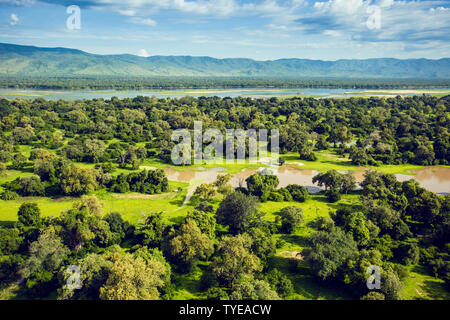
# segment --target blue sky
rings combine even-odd
[[[220,58],[242,57],[263,60],[286,58],[302,58],[327,60],[376,58],[381,57],[437,59],[450,56],[450,1],[341,0],[323,0],[319,1],[297,0],[129,0],[72,1],[0,0],[0,42],[49,47],[69,47],[100,54],[179,55],[210,56]],[[77,30],[67,30],[66,21],[69,16],[65,9],[72,4],[81,7],[81,28]]]

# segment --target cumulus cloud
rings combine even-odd
[[[146,57],[150,57],[150,55],[147,51],[146,49],[140,49],[138,53],[138,56],[148,58]]]
[[[19,21],[19,19],[17,15],[13,13],[10,16],[10,25],[12,26],[16,25]]]
[[[436,40],[445,41],[450,41],[450,13],[447,1],[405,1],[383,0],[374,1],[366,0],[329,0],[321,2],[315,2],[308,13],[300,16],[296,21],[306,33],[314,34],[320,32],[330,35],[339,33],[354,40],[378,42],[386,41],[415,42]],[[378,5],[380,28],[368,28],[368,20],[375,11],[370,9]]]
[[[81,0],[76,3],[82,8],[98,9],[112,11],[129,18],[129,22],[153,27],[157,25],[154,19],[156,13],[163,11],[170,14],[174,14],[176,21],[210,21],[208,19],[238,17],[254,17],[267,20],[258,25],[254,24],[246,27],[257,29],[262,38],[270,32],[277,35],[323,36],[327,39],[335,38],[365,44],[370,42],[377,43],[397,43],[410,48],[439,43],[442,47],[450,41],[450,1],[438,0],[411,1],[407,0],[322,0],[318,1],[310,0],[95,0]],[[375,5],[380,12],[379,27],[370,28],[369,20],[375,11],[371,10]],[[72,0],[38,0],[44,2],[66,6],[74,4]],[[0,3],[23,5],[35,0],[0,0]]]

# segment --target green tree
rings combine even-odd
[[[294,206],[289,206],[284,208],[280,211],[281,221],[281,232],[288,234],[292,233],[298,227],[299,227],[304,220],[303,214],[303,210],[301,208]]]
[[[253,241],[251,247],[251,251],[261,260],[261,264],[265,267],[267,266],[270,258],[275,254],[276,250],[276,245],[273,237],[270,231],[262,226],[258,227],[251,228],[246,232],[250,237]]]
[[[214,185],[215,184],[200,184],[196,189],[194,193],[195,196],[202,200],[208,200],[212,198],[216,195],[217,191]]]
[[[385,295],[383,293],[375,291],[371,291],[360,299],[361,300],[385,300]]]
[[[277,176],[268,174],[256,173],[247,178],[246,180],[248,192],[251,195],[258,197],[263,201],[267,200],[271,192],[275,190],[279,184],[279,180]]]
[[[167,265],[156,258],[145,259],[140,256],[136,257],[131,254],[127,253],[116,258],[106,281],[105,285],[100,288],[100,299],[105,300],[155,300],[159,298],[161,289],[167,284]]]
[[[198,260],[207,259],[212,254],[214,250],[212,241],[207,235],[202,233],[200,229],[193,219],[187,219],[174,233],[171,237],[168,244],[170,254],[188,273],[194,267]]]
[[[53,272],[58,269],[66,258],[70,251],[66,246],[64,246],[60,238],[51,230],[47,230],[42,234],[40,235],[37,241],[31,243],[29,249],[29,257],[24,266],[22,273],[26,278],[39,271],[48,271]]]
[[[288,277],[277,269],[276,268],[271,270],[265,275],[265,277],[266,281],[271,285],[272,289],[276,291],[280,297],[286,297],[294,293],[294,287],[291,281]]]
[[[213,215],[203,211],[194,210],[193,212],[189,212],[186,217],[186,220],[191,219],[196,222],[197,226],[200,228],[201,232],[205,234],[211,239],[213,239],[215,235],[216,224],[216,220],[214,216]]]
[[[78,210],[86,210],[91,214],[101,217],[102,215],[104,205],[103,204],[95,195],[92,196],[82,195],[79,201],[75,202],[74,201],[73,207]]]
[[[276,291],[271,288],[270,284],[263,280],[246,279],[243,281],[241,281],[235,285],[230,296],[230,300],[278,300],[280,299]]]
[[[232,237],[226,237],[222,238],[217,247],[216,254],[217,254],[213,259],[210,266],[212,273],[221,281],[232,288],[233,288],[236,281],[240,276],[250,275],[257,271],[261,271],[260,259],[250,251],[253,241],[248,235],[243,234]]]
[[[135,235],[136,239],[140,244],[151,247],[155,248],[160,246],[163,239],[163,234],[166,228],[164,221],[163,223],[162,213],[152,213],[145,217],[144,223],[141,223],[136,226]]]
[[[61,188],[64,194],[68,195],[77,196],[95,191],[98,185],[96,179],[96,173],[94,170],[81,168],[74,165],[70,165],[62,170],[60,178]]]
[[[79,260],[76,264],[80,269],[80,282],[81,288],[76,290],[68,289],[66,283],[58,292],[60,299],[72,299],[95,300],[99,299],[100,292],[100,288],[105,285],[112,267],[113,266],[113,262],[107,259],[107,255],[102,255],[91,253]],[[64,271],[64,284],[71,275],[71,274]]]
[[[259,220],[261,216],[258,213],[258,209],[257,198],[253,196],[248,196],[240,192],[235,192],[230,194],[221,202],[216,214],[217,222],[223,225],[228,226],[231,233],[236,234],[243,232],[249,227],[252,222]]]
[[[22,224],[27,227],[39,227],[41,223],[40,210],[37,204],[38,203],[25,203],[20,206],[20,207],[18,211],[18,221]]]
[[[357,187],[356,183],[356,179],[352,173],[350,172],[347,173],[342,176],[342,178],[340,188],[343,193],[346,194],[347,194],[352,191]]]
[[[10,255],[16,253],[19,249],[23,241],[23,237],[20,234],[20,233],[19,229],[15,228],[5,228],[1,227],[0,230],[0,256],[5,255]]]
[[[400,293],[403,286],[403,285],[395,272],[389,270],[382,273],[381,280],[381,290],[384,295],[385,295],[387,301],[388,300],[399,300],[400,298]]]
[[[325,173],[320,173],[313,177],[312,182],[317,184],[319,187],[325,186],[325,190],[332,189],[337,189],[341,187],[342,175],[343,174],[341,174],[335,170],[330,170]]]
[[[293,200],[299,202],[305,202],[309,195],[308,189],[305,187],[299,185],[293,184],[289,185],[286,188],[290,194]]]
[[[0,163],[0,177],[2,177],[6,176],[7,172],[7,167],[5,163],[1,162]]]
[[[304,254],[309,262],[314,273],[322,279],[325,280],[334,277],[338,269],[345,261],[349,257],[357,252],[357,245],[350,235],[346,234],[341,228],[335,228],[330,231],[332,232],[319,231],[312,234],[308,241],[309,245],[311,249],[304,250]]]

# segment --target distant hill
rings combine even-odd
[[[283,59],[271,61],[257,61],[249,59],[217,59],[209,57],[175,56],[153,56],[146,58],[127,54],[119,55],[99,55],[87,53],[79,50],[64,48],[43,48],[0,43],[0,75],[23,76],[130,76],[149,77],[155,76],[226,77],[292,77],[296,78],[319,77],[354,78],[379,78],[400,79],[409,78],[432,79],[450,79],[450,59],[431,60],[427,59],[409,59],[403,60],[387,58],[376,59],[327,61],[300,59]]]

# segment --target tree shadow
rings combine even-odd
[[[444,284],[427,280],[426,279],[423,283],[422,289],[427,292],[428,296],[434,300],[448,300],[449,298],[448,294],[444,287]]]
[[[169,221],[175,224],[182,224],[184,222],[185,218],[184,216],[176,216],[178,217],[173,217],[169,219]]]
[[[13,227],[15,223],[14,221],[0,221],[0,226],[3,227]]]
[[[332,164],[341,166],[350,167],[355,167],[355,166],[351,161],[347,161],[329,160],[322,160],[321,163],[328,164]]]
[[[308,238],[304,236],[293,234],[284,234],[280,236],[281,239],[292,244],[298,245],[302,247],[304,247],[308,246]]]

